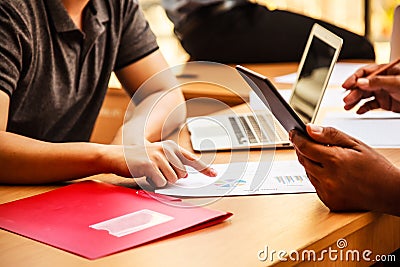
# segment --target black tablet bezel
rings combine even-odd
[[[294,129],[298,130],[308,136],[305,123],[303,122],[297,114],[280,94],[274,85],[270,82],[268,78],[260,74],[239,65],[237,65],[236,68],[240,74],[275,117],[288,132]]]

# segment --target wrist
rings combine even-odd
[[[111,149],[114,145],[113,145],[94,144],[94,150],[93,148],[94,156],[94,166],[96,166],[97,172],[100,173],[112,173],[113,171],[112,165],[112,161],[110,157]]]
[[[384,212],[398,216],[400,216],[400,207],[398,201],[400,194],[400,169],[393,165],[392,164],[393,167],[389,170],[391,175],[390,174],[390,179],[387,180],[387,183],[384,183],[386,187],[386,190],[382,192],[388,192],[383,195],[386,195],[384,204],[382,208],[383,212]]]
[[[400,209],[398,203],[398,197],[400,194],[400,169],[393,165],[389,165],[382,174],[382,176],[378,184],[377,182],[374,190],[376,195],[372,196],[371,209],[379,212],[391,214],[395,215],[400,216]]]

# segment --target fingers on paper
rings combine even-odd
[[[196,156],[185,149],[184,148],[180,148],[181,154],[181,159],[184,164],[192,167],[198,171],[208,176],[213,177],[217,176],[217,172],[212,168],[202,161]]]

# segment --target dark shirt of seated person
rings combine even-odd
[[[162,0],[162,4],[168,16],[175,26],[174,30],[184,48],[193,60],[203,60],[227,63],[287,62],[299,62],[309,34],[314,23],[319,24],[343,38],[344,44],[339,59],[375,59],[373,46],[366,38],[322,20],[283,10],[272,10],[262,5],[245,0]]]
[[[333,211],[345,211],[370,210],[400,216],[400,169],[366,144],[334,128],[307,125],[307,130],[312,140],[305,137],[296,131],[290,131],[290,138],[296,151],[299,161],[304,167],[310,180],[315,187],[319,197],[325,205]],[[356,112],[360,114],[379,108],[396,112],[400,112],[400,66],[396,66],[379,75],[367,79],[366,77],[381,66],[374,64],[362,68],[357,71],[344,82],[343,87],[351,92],[344,99],[346,110],[351,109],[363,99],[369,99]]]
[[[18,0],[12,1],[0,0],[0,183],[15,184],[38,184],[75,179],[101,173],[112,173],[125,177],[146,177],[156,186],[163,186],[187,175],[184,165],[190,165],[212,176],[211,170],[187,151],[170,141],[160,142],[161,134],[173,131],[185,118],[186,110],[182,93],[178,88],[165,95],[166,90],[177,87],[174,75],[168,72],[150,86],[146,87],[135,100],[136,107],[125,128],[118,131],[112,144],[108,145],[89,143],[89,139],[105,95],[111,73],[115,71],[127,93],[133,95],[149,77],[169,67],[158,49],[156,39],[135,0]],[[180,111],[174,120],[165,121],[174,109]],[[124,148],[121,141],[123,131],[125,136]],[[153,108],[158,112],[150,113]]]

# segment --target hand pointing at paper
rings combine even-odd
[[[382,65],[373,64],[360,68],[343,83],[343,88],[350,90],[349,94],[343,99],[345,104],[345,109],[350,110],[364,99],[368,99],[357,111],[358,114],[362,114],[374,109],[382,108],[383,109],[395,112],[400,112],[400,64],[398,59],[391,64],[380,64]],[[384,71],[377,74],[373,73],[380,70]]]

